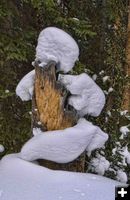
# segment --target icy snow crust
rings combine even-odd
[[[59,77],[59,81],[61,81],[66,87],[70,92],[72,94],[69,99],[69,104],[73,106],[78,112],[80,116],[83,116],[87,114],[94,116],[98,116],[101,112],[105,104],[105,96],[103,92],[100,88],[87,74],[83,73],[79,75],[60,75]]]
[[[79,49],[77,44],[73,38],[68,34],[62,30],[54,27],[49,27],[41,31],[41,32],[38,39],[38,43],[36,49],[36,61],[40,61],[41,62],[40,66],[45,66],[50,60],[55,61],[58,65],[58,70],[65,72],[66,72],[70,71],[73,67],[75,63],[76,60],[78,60],[79,53]]]
[[[57,162],[58,163],[65,163],[73,161],[75,159],[86,149],[89,154],[93,150],[97,148],[101,148],[104,144],[108,138],[108,135],[102,131],[99,127],[93,125],[89,122],[84,119],[80,119],[77,124],[73,127],[69,128],[63,130],[49,131],[43,133],[42,134],[40,128],[39,130],[39,134],[37,134],[24,145],[21,151],[21,158],[26,160],[31,161],[38,159],[45,159]],[[34,131],[38,131],[37,129],[35,130],[34,128]]]
[[[62,200],[60,199],[67,200],[115,200],[115,186],[122,184],[107,178],[96,175],[83,173],[79,173],[62,171],[54,171],[20,159],[18,154],[14,154],[4,157],[0,162],[0,199],[3,200]]]
[[[32,99],[33,92],[34,88],[35,72],[35,70],[33,70],[27,74],[23,77],[19,83],[16,88],[16,93],[22,100],[23,101],[27,101],[31,99]]]

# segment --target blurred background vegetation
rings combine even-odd
[[[121,105],[122,101],[123,87],[127,80],[124,70],[125,60],[125,51],[127,35],[128,1],[126,0],[68,0],[1,0],[0,3],[0,59],[0,144],[4,145],[5,151],[0,153],[0,157],[6,154],[20,151],[21,147],[30,137],[30,117],[29,112],[31,109],[31,102],[25,103],[18,98],[15,93],[15,89],[19,81],[25,74],[33,69],[31,63],[35,57],[35,48],[37,44],[37,38],[41,30],[48,26],[55,26],[64,30],[74,37],[78,44],[80,49],[80,60],[76,65],[73,73],[78,74],[82,72],[88,73],[104,91],[106,96],[106,105],[102,113],[98,118],[86,117],[94,123],[100,126],[103,130],[109,134],[109,140],[106,145],[106,149],[97,150],[109,160],[111,166],[114,170],[121,169],[127,173],[128,179],[130,179],[130,169],[122,164],[122,156],[117,152],[114,156],[111,151],[120,144],[121,146],[130,145],[130,134],[120,141],[120,127],[126,125],[130,124],[130,120],[129,116],[121,113],[122,110]],[[116,177],[116,172],[107,170],[105,174],[106,176],[114,178]],[[90,159],[96,155],[97,151],[92,154],[90,158],[86,158],[86,169]]]

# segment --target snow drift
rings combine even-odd
[[[0,163],[0,199],[3,200],[53,200],[51,199],[58,200],[115,200],[115,186],[121,185],[121,183],[112,180],[107,178],[96,175],[83,173],[79,173],[62,171],[54,171],[23,160],[19,158],[19,154],[14,154],[4,157]]]

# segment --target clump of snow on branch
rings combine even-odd
[[[35,72],[35,70],[33,70],[27,74],[23,77],[19,83],[16,88],[16,93],[23,101],[27,101],[31,99],[32,99],[33,92],[34,88]]]
[[[5,91],[6,95],[7,94],[10,92],[7,88]]]
[[[92,174],[84,173],[80,173],[61,171],[51,170],[44,167],[39,166],[33,163],[25,161],[19,158],[19,154],[13,154],[4,157],[0,162],[0,177],[0,188],[1,200],[40,200],[44,198],[46,200],[62,200],[60,199],[69,200],[92,200],[96,199],[101,200],[111,200],[115,198],[115,186],[125,186],[120,183],[116,181],[107,178]]]
[[[4,152],[5,149],[3,145],[1,143],[0,145],[0,153]]]
[[[62,30],[54,27],[49,27],[45,29],[44,28],[41,32],[38,39],[38,44],[36,48],[36,61],[39,61],[41,67],[45,66],[51,60],[56,62],[58,67],[58,70],[61,71],[66,72],[70,71],[73,67],[75,63],[79,56],[79,49],[77,44],[73,38],[68,34]]]
[[[97,74],[94,74],[92,77],[92,78],[95,82],[97,78]]]
[[[111,87],[108,89],[108,93],[114,92],[112,91],[115,90]]]
[[[120,137],[120,139],[124,139],[124,136],[125,138],[130,131],[127,126],[122,126],[121,128],[120,126],[120,131],[122,134]]]
[[[127,174],[121,169],[117,171],[117,174],[116,179],[121,182],[123,183],[127,183]]]
[[[104,175],[105,171],[107,171],[108,170],[110,166],[110,162],[107,160],[106,159],[106,158],[98,153],[97,154],[95,158],[92,158],[91,163],[90,161],[89,168],[87,169],[91,170],[91,171],[96,173],[100,175]]]
[[[90,154],[92,150],[93,150],[97,148],[101,148],[107,140],[108,139],[108,135],[102,131],[99,127],[95,126],[91,123],[86,120],[82,118],[83,119],[79,119],[78,124],[73,127],[67,128],[63,130],[49,131],[42,133],[40,129],[39,130],[39,134],[35,133],[32,134],[36,135],[26,143],[23,147],[21,151],[21,158],[31,161],[38,159],[45,159],[57,162],[58,163],[65,163],[70,162],[77,158],[85,149]],[[33,129],[34,132],[38,132],[38,129]]]
[[[127,164],[130,164],[130,152],[128,150],[127,144],[126,146],[119,149],[118,151],[122,156],[122,162],[124,166],[127,166]]]
[[[103,79],[103,83],[105,83],[105,82],[110,80],[110,77],[109,76],[105,76],[101,79]]]
[[[128,114],[128,110],[122,110],[124,111],[120,111],[120,115],[122,116],[126,116]]]
[[[123,147],[120,142],[116,142],[116,147],[112,150],[112,154],[113,156],[117,156],[119,157],[120,155],[120,162],[119,160],[117,164],[119,165],[114,166],[114,170],[116,175],[116,179],[121,182],[125,182],[126,184],[127,180],[127,175],[124,170],[125,170],[125,166],[126,168],[129,164],[130,166],[130,153],[128,149],[127,145]]]
[[[80,116],[83,116],[87,114],[94,116],[98,116],[101,112],[105,104],[105,96],[103,92],[100,88],[87,74],[83,73],[79,75],[60,75],[59,77],[59,81],[61,81],[70,92],[72,94],[69,99],[68,103],[75,108],[78,112]]]

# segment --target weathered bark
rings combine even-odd
[[[32,101],[32,131],[34,127],[41,128],[41,130],[45,131],[56,130],[61,130],[75,125],[77,121],[76,112],[73,110],[68,109],[67,104],[68,91],[65,88],[56,78],[56,63],[54,62],[50,62],[49,64],[44,67],[43,68],[38,66],[38,64],[35,65],[35,69],[36,73],[35,80],[34,95]],[[84,172],[85,159],[85,155],[83,154],[77,159],[73,162],[66,164],[59,164],[49,161],[43,160],[39,160],[39,163],[42,165],[52,169],[56,169],[72,171]]]
[[[126,51],[126,63],[124,68],[126,77],[127,77],[127,80],[124,86],[123,98],[122,105],[122,110],[128,110],[130,113],[130,2],[129,0],[128,16],[128,21],[127,32],[127,36]]]

